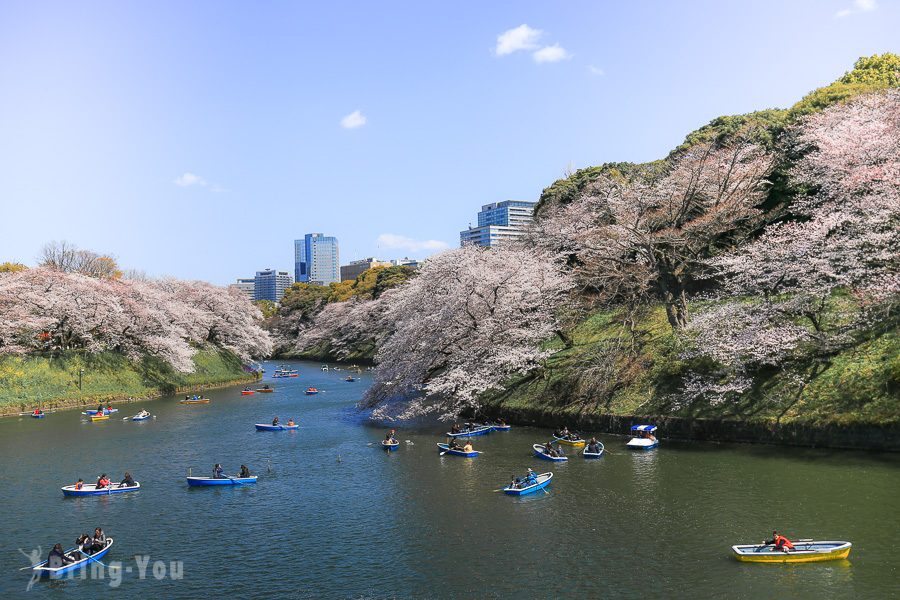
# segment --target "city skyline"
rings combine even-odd
[[[0,225],[0,259],[34,265],[42,244],[55,239],[116,256],[124,268],[226,284],[265,265],[293,270],[281,260],[298,224],[278,214],[297,214],[341,240],[345,257],[422,258],[454,245],[476,206],[506,199],[538,200],[541,190],[570,170],[613,161],[642,162],[662,158],[690,132],[719,116],[792,105],[809,91],[844,74],[858,57],[895,49],[899,8],[896,3],[840,0],[727,4],[706,2],[605,4],[584,1],[555,5],[537,2],[459,3],[452,5],[357,5],[349,15],[341,6],[274,3],[261,7],[229,3],[80,4],[7,2],[0,5],[0,130],[0,193],[5,209]],[[203,236],[204,252],[185,252],[196,237]]]

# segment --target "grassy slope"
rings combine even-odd
[[[560,417],[594,414],[695,417],[762,423],[800,423],[811,426],[865,424],[900,424],[900,334],[895,330],[877,334],[840,354],[797,396],[797,387],[779,371],[759,375],[755,387],[738,402],[713,405],[702,400],[681,408],[673,404],[670,395],[680,383],[682,374],[703,367],[680,359],[678,343],[668,324],[662,307],[656,307],[649,312],[639,325],[646,333],[636,357],[621,349],[614,353],[615,370],[610,385],[602,389],[587,389],[580,376],[590,356],[622,331],[614,312],[594,314],[574,330],[574,347],[561,350],[549,358],[542,373],[510,383],[506,392],[487,396],[487,404],[510,410],[538,409]]]
[[[53,359],[36,357],[24,358],[8,356],[0,357],[0,414],[28,410],[39,404],[46,406],[89,404],[133,397],[148,397],[184,389],[251,380],[253,376],[243,371],[241,360],[231,354],[205,350],[195,354],[196,371],[188,374],[176,372],[159,360],[146,358],[138,363],[131,362],[122,355],[110,352],[91,355],[72,353]],[[80,368],[84,370],[81,391],[78,385]]]

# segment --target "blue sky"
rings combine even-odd
[[[442,244],[452,247],[482,204],[507,199],[534,199],[566,170],[612,161],[644,161],[662,157],[688,133],[716,116],[790,105],[810,90],[838,78],[861,55],[900,50],[900,5],[886,0],[815,0],[732,2],[325,2],[46,2],[2,0],[0,8],[0,259],[34,264],[43,242],[64,239],[117,257],[122,265],[164,275],[227,283],[267,266],[292,271],[293,239],[311,231],[339,237],[342,262],[371,255],[424,257]]]

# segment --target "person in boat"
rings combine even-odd
[[[135,487],[136,483],[132,476],[129,472],[125,472],[123,480],[120,482],[119,487]]]
[[[56,543],[49,553],[46,566],[50,568],[59,568],[76,561],[74,559],[66,555],[60,543]]]
[[[470,453],[474,451],[473,448],[471,441],[467,440],[464,446],[463,447],[463,451],[467,453]]]
[[[273,418],[272,425],[275,426],[279,425],[279,418],[276,416]]]
[[[794,549],[794,544],[786,537],[780,534],[776,531],[773,531],[773,540],[765,541],[763,546],[774,545],[775,549],[786,553]]]
[[[448,449],[451,450],[458,450],[461,448],[459,444],[455,438],[450,438],[448,441]]]
[[[598,440],[594,437],[592,437],[588,444],[587,448],[587,452],[595,454],[600,452],[600,446]]]
[[[107,543],[107,539],[101,528],[97,527],[95,530],[94,535],[91,541],[92,554],[98,552],[104,549]]]
[[[252,390],[248,387],[246,387],[242,390],[246,392],[250,391]]]
[[[271,387],[267,384],[263,385],[262,389],[268,389]]]
[[[190,399],[190,397],[186,395],[184,400],[187,401],[191,400]]]
[[[554,447],[551,440],[545,446],[544,454],[551,457],[558,457],[561,455],[561,451]]]
[[[102,415],[104,412],[104,408],[102,404],[100,405],[98,405],[98,407],[96,411],[96,413]]]
[[[295,426],[295,420],[294,422],[293,418],[289,418],[288,423],[287,421],[287,426]]]
[[[39,415],[43,414],[43,412],[42,410],[38,408],[39,409],[35,409],[33,412],[34,415]]]
[[[97,481],[95,489],[99,490],[106,488],[110,485],[110,480],[104,472]]]
[[[225,478],[224,474],[224,470],[221,464],[217,463],[214,466],[213,474],[213,478]]]
[[[82,478],[79,478],[75,484],[74,486],[76,490],[80,490],[84,487],[84,482]]]
[[[92,546],[92,541],[89,535],[85,534],[81,534],[76,540],[76,548],[84,554],[90,554]]]
[[[247,466],[242,464],[240,467],[240,472],[239,477],[242,478],[247,478],[251,477],[251,473],[248,467]]]
[[[511,481],[508,487],[512,489],[519,489],[519,488],[522,483],[521,479],[519,477],[513,476],[512,475],[511,480]]]
[[[526,487],[537,483],[537,476],[535,472],[530,468],[528,468],[527,471],[524,482],[524,484]]]
[[[451,433],[453,434],[457,434],[461,432],[460,426],[458,424],[454,423],[454,424],[451,428]]]

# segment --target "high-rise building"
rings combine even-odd
[[[394,263],[387,261],[381,261],[373,257],[352,261],[347,265],[340,266],[341,281],[355,280],[360,275],[367,270],[379,266],[390,266]]]
[[[255,278],[238,278],[235,284],[231,284],[231,286],[237,289],[250,300],[255,300]]]
[[[509,200],[481,206],[481,210],[478,214],[478,226],[460,232],[460,245],[465,246],[470,244],[491,247],[513,240],[523,235],[526,227],[532,221],[535,202]]]
[[[319,233],[308,234],[302,239],[294,240],[295,276],[296,281],[320,285],[326,285],[341,281],[340,272],[338,242],[337,238]]]
[[[289,272],[285,271],[278,271],[270,269],[266,269],[262,271],[257,271],[254,280],[254,300],[269,300],[275,302],[279,302],[282,298],[287,288],[291,286],[292,280]]]

